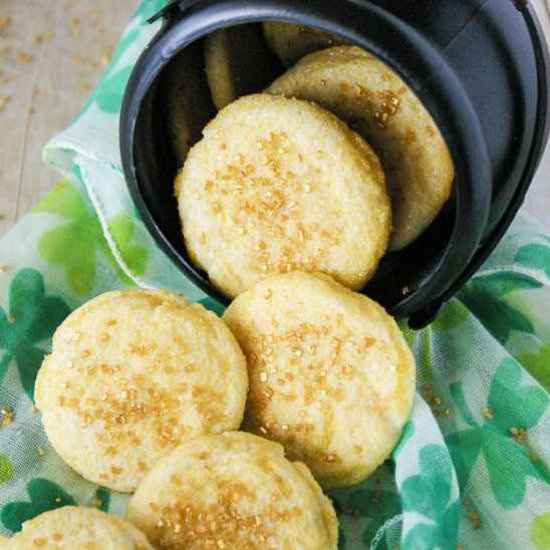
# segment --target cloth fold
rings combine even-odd
[[[550,258],[550,238],[532,220],[520,216],[488,262],[430,326],[416,333],[402,326],[417,359],[419,384],[413,415],[393,456],[369,480],[357,487],[331,492],[341,522],[340,548],[354,550],[372,548],[414,550],[428,549],[550,549]],[[68,313],[92,297],[105,291],[135,286],[171,289],[220,313],[220,305],[185,278],[155,244],[137,215],[123,179],[118,146],[118,118],[124,90],[134,63],[160,26],[145,21],[165,4],[165,0],[144,0],[129,24],[104,77],[72,125],[48,144],[43,157],[66,177],[0,243],[0,534],[8,535],[20,529],[23,521],[54,507],[78,502],[123,515],[128,497],[88,483],[63,463],[48,443],[32,400],[34,380],[56,327]]]

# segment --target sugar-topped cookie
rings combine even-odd
[[[130,290],[103,294],[80,307],[65,320],[54,335],[52,354],[46,358],[37,379],[35,396],[46,432],[54,448],[67,463],[88,480],[118,491],[131,492],[160,456],[184,440],[206,433],[216,433],[238,428],[242,419],[247,390],[247,377],[245,359],[235,339],[223,321],[200,305],[189,305],[182,297],[163,291]]]
[[[6,550],[143,550],[154,550],[143,533],[132,524],[115,516],[90,508],[68,506],[43,513],[35,518],[24,523],[22,530],[11,538],[0,544]]]
[[[270,274],[299,270],[327,273],[346,286],[359,290],[372,277],[387,247],[391,230],[391,208],[380,163],[367,144],[335,116],[312,103],[266,94],[259,94],[242,98],[227,107],[205,128],[203,140],[193,148],[176,180],[176,190],[186,246],[193,263],[207,272],[212,283],[228,296],[233,298]]]
[[[454,166],[448,149],[439,130],[429,113],[413,92],[393,70],[380,60],[355,46],[340,46],[313,53],[305,57],[270,86],[269,92],[316,102],[339,116],[367,140],[379,156],[385,172],[388,190],[392,200],[394,229],[390,245],[390,250],[400,250],[418,238],[437,216],[451,194],[454,177]]]
[[[237,298],[228,309],[224,317],[240,343],[248,361],[250,388],[244,425],[245,429],[283,444],[290,459],[304,462],[324,488],[329,488],[358,484],[377,468],[391,453],[411,412],[415,391],[415,364],[413,356],[394,319],[380,306],[365,296],[354,293],[325,277],[296,272],[267,279]]]
[[[338,532],[336,515],[329,499],[322,494],[320,488],[304,465],[287,460],[280,445],[249,434],[234,432],[220,435],[203,436],[185,443],[163,457],[147,476],[130,501],[127,517],[143,531],[157,548],[175,550],[205,550],[209,549],[244,550],[337,550]]]

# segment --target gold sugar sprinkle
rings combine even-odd
[[[494,411],[489,407],[485,407],[483,410],[483,416],[488,420],[492,420],[494,417]]]
[[[15,418],[15,414],[12,408],[10,407],[4,407],[0,409],[0,413],[1,419],[0,426],[4,427],[8,426],[13,423],[13,422]]]
[[[512,427],[509,430],[510,435],[519,443],[524,443],[527,439],[527,432],[524,428]]]
[[[25,52],[18,52],[18,58],[20,62],[24,64],[28,64],[32,62],[34,58],[33,56]]]
[[[473,528],[477,530],[481,528],[481,522],[478,511],[473,510],[468,514],[468,518],[472,524]]]
[[[43,458],[45,455],[45,451],[42,447],[38,447],[37,449],[37,453],[39,458]]]

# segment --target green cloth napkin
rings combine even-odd
[[[419,384],[414,412],[392,457],[363,485],[331,493],[341,521],[341,549],[465,550],[550,549],[550,237],[528,219],[520,217],[486,265],[447,307],[430,327],[418,332],[404,331],[417,359]],[[104,77],[73,124],[45,148],[44,159],[67,176],[0,243],[0,515],[0,534],[8,535],[19,530],[23,522],[48,509],[76,502],[123,515],[128,497],[87,482],[62,462],[49,444],[32,400],[35,376],[48,349],[53,332],[70,311],[101,292],[135,286],[172,289],[219,312],[221,306],[184,278],[153,242],[136,213],[125,186],[118,150],[118,116],[125,85],[137,58],[159,27],[146,24],[146,19],[163,6],[166,0],[144,0],[129,24]]]

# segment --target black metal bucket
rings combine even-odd
[[[501,239],[521,205],[548,140],[549,118],[550,63],[544,36],[531,6],[525,1],[493,0],[183,0],[172,3],[154,18],[164,17],[165,25],[139,59],[127,88],[120,121],[120,143],[124,172],[134,200],[149,231],[186,277],[223,303],[228,301],[213,288],[206,274],[194,267],[187,255],[182,238],[176,200],[173,195],[173,183],[178,167],[166,137],[168,132],[160,115],[164,103],[158,84],[167,65],[186,47],[220,28],[272,20],[290,22],[325,30],[366,48],[391,66],[415,92],[435,119],[449,147],[457,170],[452,198],[428,230],[408,248],[383,258],[376,278],[363,290],[397,316],[408,316],[412,327],[420,327],[430,322],[442,306],[472,276]]]

